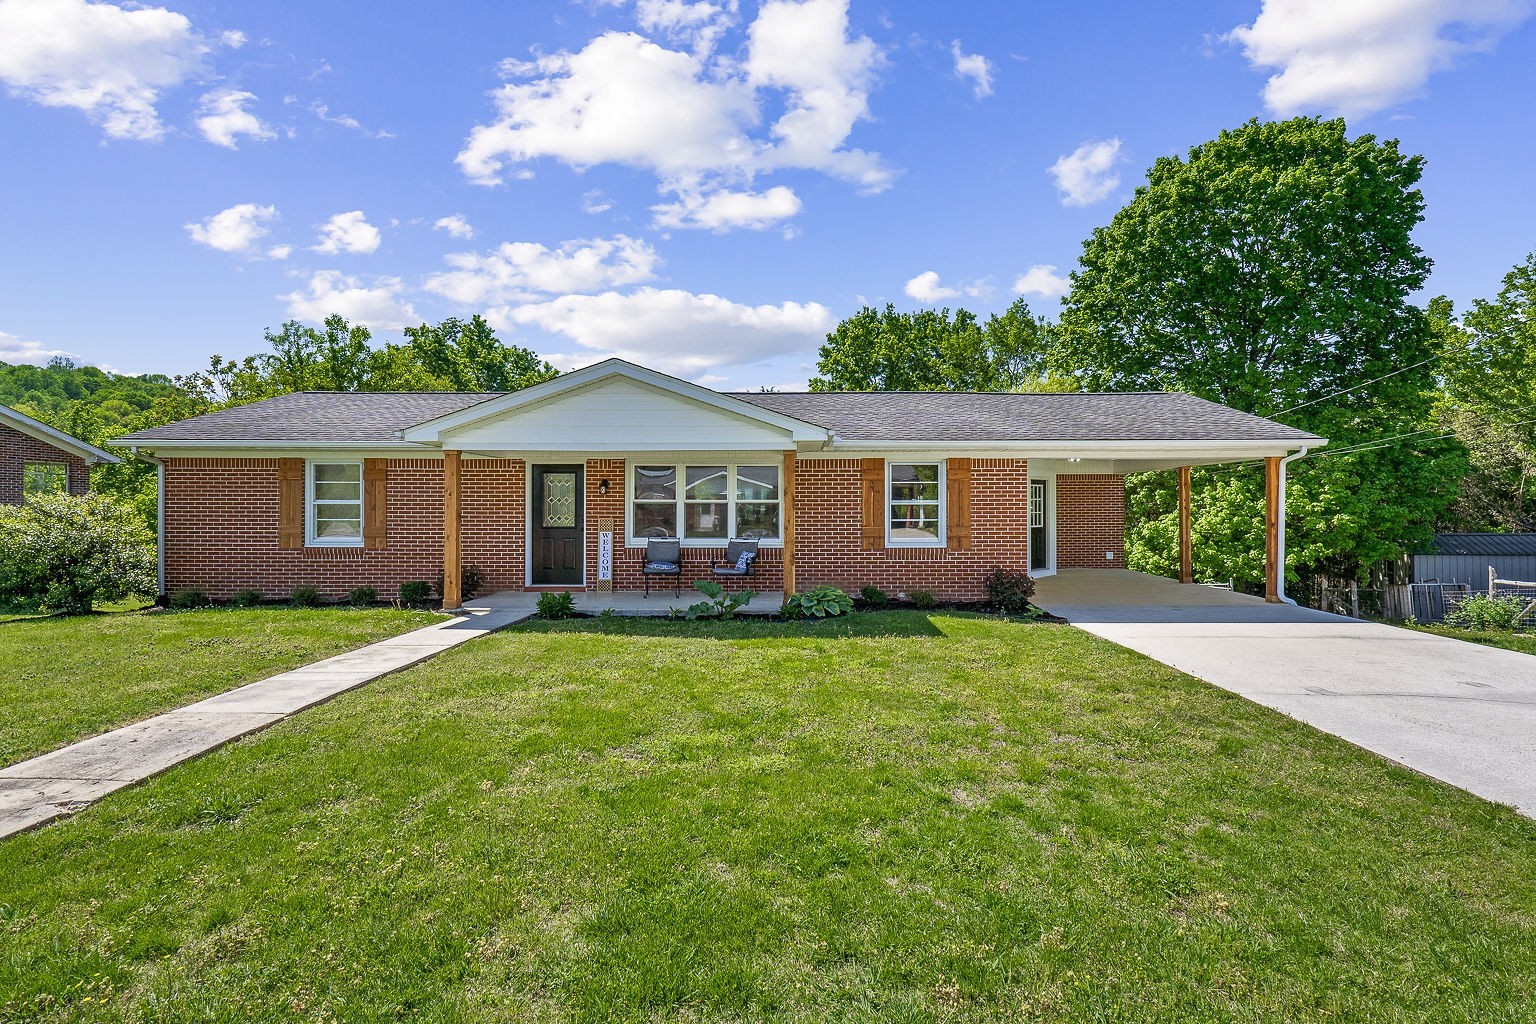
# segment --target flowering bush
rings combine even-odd
[[[36,607],[67,614],[89,614],[93,602],[118,600],[134,595],[153,596],[157,589],[154,538],[140,516],[133,509],[103,494],[76,495],[57,493],[34,495],[21,505],[0,505],[0,602]]]

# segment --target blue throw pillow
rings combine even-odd
[[[755,558],[755,553],[749,550],[741,552],[735,567],[738,571],[745,572],[749,565]]]

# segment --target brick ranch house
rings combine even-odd
[[[335,597],[363,584],[391,594],[406,580],[445,578],[445,607],[459,606],[458,567],[476,566],[488,591],[554,589],[637,591],[647,537],[681,538],[686,585],[703,578],[733,536],[761,539],[754,590],[792,592],[827,583],[853,590],[868,583],[897,594],[924,589],[943,599],[976,599],[987,570],[1002,565],[1046,575],[1065,568],[1124,567],[1124,474],[1239,460],[1269,460],[1272,557],[1278,558],[1281,457],[1324,440],[1291,428],[1183,394],[719,393],[614,358],[514,393],[296,393],[143,431],[117,441],[160,463],[162,591],[196,587],[220,599],[248,586],[279,595],[303,584]]]
[[[89,469],[94,464],[120,462],[118,458],[18,411],[5,406],[0,406],[0,503],[17,504],[33,493],[64,492],[83,495],[90,490]]]

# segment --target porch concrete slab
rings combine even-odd
[[[674,610],[681,611],[705,598],[695,590],[684,589],[679,598],[669,589],[664,592],[653,591],[648,598],[643,592],[618,592],[572,591],[576,611],[585,614],[599,614],[606,610],[625,616],[650,617],[667,617]],[[546,591],[501,591],[466,602],[465,611],[509,611],[524,615],[535,614],[540,596]],[[736,612],[741,615],[777,615],[786,598],[781,591],[758,592],[747,605]]]
[[[236,688],[176,710],[65,747],[0,770],[0,838],[49,822],[80,809],[114,790],[138,782],[333,697],[527,617],[516,610],[484,609]]]
[[[1034,602],[1085,630],[1312,725],[1418,771],[1536,817],[1536,657],[1411,630],[1284,605],[1270,605],[1257,598],[1119,570],[1072,570],[1039,581]]]

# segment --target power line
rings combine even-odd
[[[1400,368],[1382,376],[1332,393],[1305,403],[1271,414],[1271,417],[1283,416],[1295,411],[1315,405],[1333,398],[1368,386],[1396,375],[1425,365],[1436,360],[1439,356],[1432,356],[1410,366]]]

